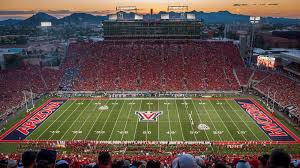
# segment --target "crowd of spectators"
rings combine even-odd
[[[300,87],[299,83],[287,77],[274,73],[270,74],[266,72],[255,70],[255,71],[242,67],[243,63],[236,46],[231,42],[189,41],[149,41],[109,41],[98,43],[71,43],[68,49],[68,53],[59,70],[29,65],[23,65],[17,69],[11,69],[0,71],[0,111],[4,112],[25,100],[23,94],[31,91],[36,94],[41,94],[59,89],[81,91],[139,90],[148,91],[201,91],[205,90],[226,91],[239,90],[238,78],[240,85],[248,85],[250,79],[259,82],[253,87],[272,98],[283,107],[292,105],[300,109]],[[130,148],[126,145],[109,147],[105,144],[92,145],[84,142],[68,142],[64,145],[72,149],[72,153],[62,155],[54,150],[42,150],[37,153],[31,151],[25,151],[22,156],[15,154],[7,156],[3,154],[0,155],[0,167],[15,168],[19,167],[30,168],[50,168],[87,167],[91,168],[114,167],[131,168],[146,167],[152,168],[161,167],[183,168],[187,167],[204,168],[290,168],[300,168],[300,161],[292,161],[289,155],[284,151],[279,149],[275,150],[269,155],[254,155],[248,156],[207,154],[199,156],[199,153],[208,151],[209,146],[198,144],[185,146],[180,144],[171,150],[166,150],[169,146],[160,145],[156,147],[144,145],[140,146],[136,144]],[[235,148],[258,152],[266,147],[256,145],[225,147],[221,145],[216,148]],[[106,151],[111,147],[113,151],[120,151],[112,154]],[[25,146],[26,150],[33,146]],[[130,152],[126,156],[123,151]],[[43,147],[49,148],[49,144]]]
[[[62,62],[59,70],[29,65],[23,65],[17,69],[11,69],[0,71],[0,112],[7,112],[7,110],[24,101],[23,91],[41,94],[50,91],[54,91],[58,89],[68,91],[138,91],[198,91],[236,91],[240,89],[240,86],[247,86],[252,81],[259,82],[254,86],[265,94],[277,95],[276,100],[281,106],[293,105],[299,108],[300,101],[299,88],[299,83],[279,75],[257,70],[253,70],[243,67],[244,63],[239,54],[238,48],[231,42],[218,41],[150,40],[132,40],[128,41],[106,41],[98,43],[87,42],[81,43],[71,43],[68,47],[67,56]]]
[[[152,155],[142,155],[138,156],[121,154],[113,154],[108,151],[101,151],[91,156],[75,154],[61,154],[53,149],[41,149],[38,153],[33,150],[28,150],[23,152],[22,154],[0,155],[0,168],[15,168],[19,167],[30,168],[300,168],[300,160],[293,158],[283,149],[273,149],[270,154],[246,155],[222,155],[218,154],[196,155],[188,153],[180,153],[173,155],[162,155],[158,156]]]
[[[14,69],[9,69],[0,71],[0,112],[5,113],[9,112],[8,110],[18,105],[22,102],[24,102],[24,91],[28,98],[32,95],[30,93],[31,91],[35,94],[40,94],[45,93],[49,91],[53,91],[57,90],[58,86],[58,82],[60,78],[60,71],[58,70],[47,68],[43,68],[39,66],[25,65],[21,65],[21,67]]]
[[[240,68],[236,68],[235,71],[237,75],[239,82],[241,86],[248,86],[249,82],[250,79],[253,73],[253,71],[251,69],[242,67],[238,67]]]
[[[270,73],[263,71],[256,70],[252,73],[254,73],[252,77],[252,80],[257,81],[261,81],[270,75]]]
[[[149,90],[162,91],[176,91],[189,90],[193,91],[202,90],[210,90],[225,91],[238,90],[239,86],[233,74],[233,68],[243,63],[236,46],[231,42],[188,41],[178,41],[112,41],[97,43],[83,43],[71,44],[69,47],[69,54],[74,58],[64,61],[68,68],[80,68],[80,73],[76,77],[74,84],[73,90],[88,91],[126,90],[130,91],[141,90],[147,91]]]
[[[283,107],[286,107],[290,105],[297,107],[298,113],[299,116],[300,112],[300,84],[296,81],[288,77],[284,76],[280,74],[275,73],[270,75],[262,81],[256,85],[255,84],[255,88],[262,92],[265,95],[269,95],[270,98],[274,100]]]

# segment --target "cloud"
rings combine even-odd
[[[113,13],[112,12],[111,10],[97,11],[78,11],[62,10],[38,10],[36,11],[0,11],[0,16],[8,15],[12,16],[23,15],[32,15],[39,12],[43,12],[48,14],[57,15],[69,15],[73,13],[87,13],[91,14],[100,15],[109,13]]]
[[[33,14],[36,12],[32,11],[0,11],[0,15],[20,15],[29,14]]]
[[[256,3],[252,4],[240,3],[242,4],[237,3],[232,5],[235,6],[258,6],[256,5],[263,6],[278,6],[279,4],[278,3],[274,3],[266,4],[265,3],[257,4]]]
[[[248,6],[248,4],[235,4],[232,6]]]

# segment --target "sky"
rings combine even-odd
[[[270,16],[277,17],[300,18],[300,0],[0,0],[0,16],[5,17],[9,17],[13,15],[18,16],[21,14],[17,12],[10,12],[12,11],[48,11],[50,10],[58,15],[63,14],[68,12],[60,10],[91,12],[94,11],[105,13],[106,12],[113,12],[116,6],[136,6],[139,10],[140,13],[148,13],[152,7],[154,12],[165,11],[167,10],[168,5],[188,5],[190,10],[194,10],[208,12],[222,11],[227,10],[233,13],[250,15],[257,16]],[[32,12],[28,12],[27,14],[22,14],[24,16],[31,15]]]

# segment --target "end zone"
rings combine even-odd
[[[264,108],[258,103],[253,99],[235,99],[236,103],[250,116],[267,136],[273,141],[286,142],[286,141],[290,142],[297,141],[295,142],[300,142],[299,138],[279,121],[273,116]]]
[[[21,141],[25,139],[39,126],[49,117],[61,106],[68,100],[65,99],[50,99],[47,101],[33,112],[29,115],[26,116],[26,117],[16,124],[2,135],[0,137],[0,141]]]

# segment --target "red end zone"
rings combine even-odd
[[[245,112],[247,112],[250,116],[256,123],[265,133],[271,140],[272,141],[227,141],[223,142],[219,141],[213,143],[217,144],[242,144],[240,143],[247,144],[300,144],[300,139],[291,131],[277,119],[272,115],[260,104],[254,99],[252,98],[193,98],[193,100],[232,100],[237,102]],[[244,105],[246,106],[241,106]]]
[[[291,131],[278,120],[273,116],[253,98],[248,99],[246,98],[192,98],[192,100],[243,100],[248,101],[246,100],[253,102],[255,106],[256,106],[266,115],[270,118],[283,130],[290,136],[295,140],[292,141],[213,141],[214,144],[222,145],[226,145],[247,144],[300,144],[300,139]],[[0,143],[23,143],[38,142],[42,143],[47,142],[58,142],[58,140],[25,140],[27,139],[19,140],[5,140],[4,138],[8,135],[14,131],[28,120],[30,119],[36,114],[40,111],[48,104],[53,101],[57,101],[78,100],[109,100],[109,98],[51,98],[44,103],[30,114],[20,121],[0,136]]]
[[[251,98],[250,100],[260,109],[274,121],[285,131],[292,137],[294,138],[297,143],[300,143],[300,141],[299,137],[298,137],[284,125],[276,118],[272,115],[270,114],[268,110],[265,109],[262,105],[258,103],[255,99]]]

